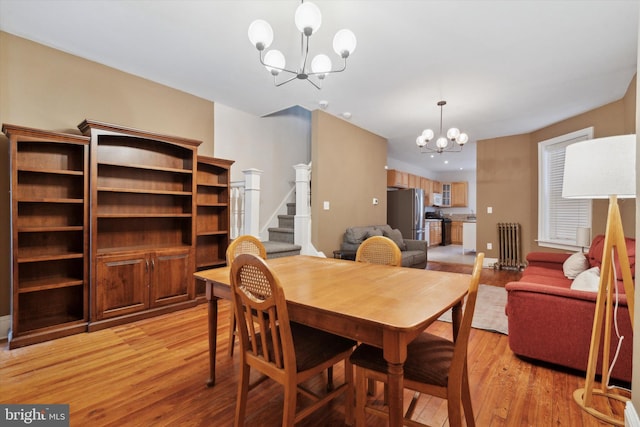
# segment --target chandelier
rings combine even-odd
[[[461,151],[463,146],[469,139],[467,133],[461,133],[458,128],[453,127],[448,130],[445,137],[443,133],[442,121],[443,107],[447,102],[443,100],[436,103],[440,108],[440,128],[438,136],[434,143],[431,143],[435,135],[432,129],[426,129],[416,138],[416,143],[423,153],[434,152],[441,153],[446,151],[457,152]]]
[[[296,79],[309,81],[316,89],[321,89],[321,81],[329,74],[345,71],[347,59],[353,52],[356,46],[356,38],[353,32],[347,29],[342,29],[335,34],[333,41],[334,51],[344,60],[342,68],[332,69],[332,61],[326,54],[317,54],[308,65],[309,41],[311,35],[316,33],[320,27],[322,19],[321,12],[315,4],[302,1],[295,13],[295,25],[301,33],[301,55],[299,68],[295,70],[287,69],[284,55],[278,50],[274,49],[264,53],[265,49],[269,47],[273,40],[273,30],[269,23],[263,20],[256,20],[251,23],[248,30],[249,41],[258,49],[260,62],[274,77],[274,83],[277,88]],[[291,77],[278,83],[277,78],[281,72],[288,73]],[[316,83],[312,78],[319,80]]]

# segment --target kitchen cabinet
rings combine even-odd
[[[464,182],[455,182],[451,183],[451,192],[450,207],[468,207],[468,184],[465,180]]]
[[[393,169],[388,169],[387,172],[387,187],[396,188],[409,188],[408,173],[400,171]]]
[[[420,188],[422,188],[424,193],[424,207],[428,207],[432,205],[432,181],[426,178],[422,177],[420,177]]]
[[[429,246],[436,246],[442,244],[442,223],[439,219],[434,221],[428,221],[429,227]]]
[[[412,174],[408,174],[408,188],[421,188],[420,185],[420,176],[419,176]]]
[[[442,207],[467,207],[468,203],[468,182],[462,182],[442,183]]]
[[[451,229],[452,237],[451,235],[452,244],[462,244],[463,240],[463,222],[459,221],[452,221]]]

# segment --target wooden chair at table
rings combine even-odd
[[[416,426],[426,425],[410,420],[421,392],[447,400],[449,423],[449,427],[458,427],[462,425],[461,405],[464,412],[467,427],[474,427],[475,423],[470,394],[467,369],[467,354],[468,342],[484,256],[484,253],[479,253],[475,262],[459,331],[453,342],[444,338],[424,332],[408,345],[407,356],[404,366],[404,387],[416,391],[405,415],[405,425]],[[367,405],[367,378],[387,382],[387,363],[383,357],[382,349],[362,344],[354,351],[350,359],[355,368],[356,376],[356,426],[364,426],[366,412],[381,416],[387,416],[387,411]]]
[[[357,262],[364,262],[376,264],[396,266],[402,267],[402,257],[400,249],[394,241],[387,237],[383,236],[371,236],[363,241],[357,249],[355,260]],[[376,386],[375,382],[372,378],[368,383],[368,392],[371,396],[376,394]],[[385,397],[386,395],[386,386],[385,388]]]
[[[235,426],[244,426],[245,415],[249,390],[269,377],[284,386],[284,397],[283,426],[292,426],[335,398],[345,393],[345,415],[349,424],[352,420],[352,404],[353,400],[352,369],[348,359],[356,343],[352,340],[290,321],[284,293],[279,281],[262,259],[254,255],[241,254],[233,261],[231,271],[231,286],[233,306],[237,318],[241,353],[241,364],[236,411]],[[345,382],[321,395],[300,387],[302,383],[342,361],[345,365]],[[298,391],[314,401],[296,413],[297,395]],[[264,375],[251,385],[249,382],[251,367]]]
[[[232,262],[238,255],[246,253],[253,254],[262,258],[263,260],[267,258],[266,250],[263,244],[255,237],[251,235],[241,235],[232,241],[229,245],[226,252],[226,262],[228,266],[231,266]],[[236,331],[236,319],[233,310],[230,311],[229,346],[229,355],[233,357],[235,343]]]
[[[371,236],[362,242],[358,248],[356,254],[355,262],[365,262],[377,264],[397,266],[402,266],[402,257],[400,249],[394,241],[387,237],[381,236]]]

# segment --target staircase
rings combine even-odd
[[[269,236],[269,240],[262,242],[266,250],[268,259],[296,255],[300,255],[301,246],[294,244],[294,220],[296,209],[296,203],[287,203],[287,215],[278,215],[278,227],[268,229]]]

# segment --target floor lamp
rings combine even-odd
[[[611,137],[602,138],[575,143],[566,147],[563,188],[563,197],[589,199],[609,199],[609,204],[601,269],[586,375],[585,387],[575,390],[573,396],[578,405],[587,412],[597,418],[611,424],[623,426],[625,422],[596,410],[593,405],[593,396],[600,396],[625,402],[628,398],[606,390],[609,381],[610,355],[614,297],[613,290],[615,286],[613,248],[617,249],[632,327],[634,312],[634,289],[617,198],[636,198],[635,172],[636,135],[623,135]],[[601,389],[594,388],[599,349],[601,341],[603,345]]]

